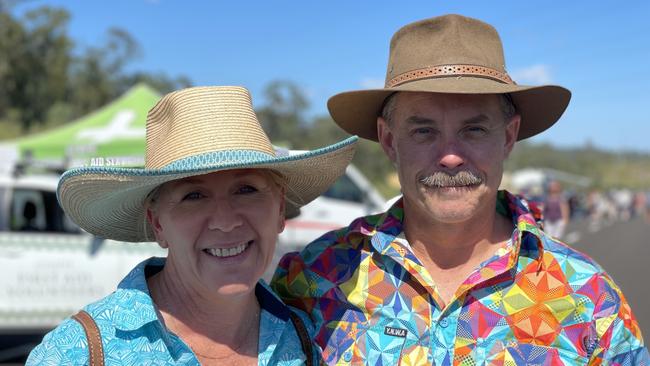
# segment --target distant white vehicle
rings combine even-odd
[[[56,196],[59,174],[26,175],[5,173],[0,175],[0,267],[2,271],[0,278],[0,363],[21,362],[46,332],[83,306],[112,292],[120,281],[137,263],[151,256],[165,256],[167,252],[155,243],[126,243],[96,238],[80,229],[68,219],[58,204]],[[386,202],[356,168],[349,165],[345,174],[323,195],[301,209],[301,216],[287,221],[285,232],[280,235],[274,262],[265,277],[269,279],[280,256],[289,251],[299,250],[308,243],[327,231],[346,226],[357,217],[382,210]]]
[[[344,175],[340,178],[323,194],[307,205],[301,208],[300,216],[287,221],[285,230],[280,236],[280,244],[288,249],[300,249],[326,232],[348,226],[355,218],[382,211],[386,203],[384,199],[356,167],[349,165]]]
[[[62,211],[56,200],[57,174],[21,176],[0,176],[0,267],[2,271],[0,278],[0,364],[9,362],[19,364],[47,332],[83,306],[112,292],[129,270],[142,260],[151,256],[164,256],[166,252],[155,243],[136,244],[101,240],[79,229]]]

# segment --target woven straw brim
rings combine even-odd
[[[370,140],[377,141],[377,117],[381,115],[381,111],[385,99],[393,93],[401,91],[406,92],[426,92],[452,94],[511,94],[514,103],[518,112],[522,117],[518,140],[524,139],[537,134],[551,127],[561,116],[567,107],[571,97],[570,91],[560,86],[549,85],[541,86],[524,86],[500,83],[488,79],[467,77],[461,78],[447,78],[427,79],[410,82],[390,89],[361,90],[344,92],[331,97],[327,103],[329,111],[334,121],[347,132]]]
[[[352,137],[333,145],[305,153],[283,157],[261,157],[245,159],[249,152],[221,152],[185,159],[185,167],[171,165],[162,169],[138,169],[107,167],[92,167],[76,168],[65,173],[60,180],[57,193],[60,204],[72,221],[91,234],[108,239],[130,242],[154,241],[155,237],[145,218],[144,204],[146,197],[153,189],[162,184],[173,180],[227,170],[255,168],[256,169],[269,169],[277,172],[285,178],[287,183],[286,199],[287,215],[292,215],[302,206],[312,201],[325,191],[343,174],[353,155],[357,137]],[[188,169],[188,163],[195,166]]]

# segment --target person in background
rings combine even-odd
[[[557,180],[553,180],[548,183],[547,193],[545,197],[543,206],[544,232],[549,235],[559,239],[563,238],[566,227],[568,225],[570,218],[570,211],[568,201],[564,196],[561,184]]]
[[[28,357],[27,365],[169,365],[317,365],[320,361],[320,350],[312,345],[313,326],[304,314],[285,305],[260,278],[272,259],[278,235],[284,228],[285,216],[295,214],[299,207],[318,197],[343,173],[353,154],[356,142],[355,137],[324,148],[291,156],[278,156],[255,116],[248,91],[241,87],[195,87],[167,94],[148,112],[146,129],[146,163],[144,169],[112,167],[85,167],[69,170],[61,177],[57,194],[63,209],[80,227],[99,237],[128,242],[156,241],[169,252],[166,258],[151,258],[136,266],[110,295],[92,304],[48,333]]]
[[[286,302],[306,311],[316,323],[316,342],[322,347],[324,360],[331,365],[648,365],[650,359],[638,325],[621,290],[597,263],[540,229],[540,208],[520,197],[498,190],[503,174],[503,164],[516,142],[545,131],[559,119],[570,101],[570,91],[560,86],[520,86],[507,74],[501,41],[495,28],[481,21],[459,15],[445,15],[405,25],[393,36],[390,47],[385,88],[338,93],[327,102],[334,121],[347,132],[379,143],[397,171],[403,196],[384,213],[359,218],[345,228],[327,233],[310,244],[300,253],[287,254],[281,261],[271,285]]]

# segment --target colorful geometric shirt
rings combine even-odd
[[[189,346],[177,336],[166,328],[158,317],[154,304],[149,294],[146,277],[162,269],[165,262],[165,258],[151,258],[137,265],[122,281],[114,293],[84,308],[95,320],[100,330],[106,365],[201,365]],[[289,309],[261,280],[256,287],[255,292],[262,311],[260,319],[258,365],[270,365],[293,366],[303,365],[306,359],[301,346],[300,340],[289,317]],[[43,342],[32,351],[27,361],[27,365],[88,365],[88,343],[83,329],[77,321],[68,318],[44,337]],[[304,312],[296,311],[303,320],[309,333],[313,335],[314,328]],[[318,347],[314,347],[314,365],[320,358]]]
[[[536,206],[503,191],[498,193],[497,212],[512,218],[515,229],[508,244],[479,266],[461,285],[448,305],[444,307],[434,281],[405,241],[398,238],[402,232],[404,213],[401,199],[385,213],[356,219],[349,227],[326,234],[309,245],[300,253],[290,253],[282,259],[271,285],[287,303],[305,310],[312,318],[316,327],[316,342],[322,347],[324,360],[331,365],[633,365],[650,365],[650,357],[644,345],[639,327],[621,291],[608,275],[589,257],[544,234],[539,225],[539,211]]]

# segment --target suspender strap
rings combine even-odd
[[[72,316],[73,319],[80,323],[84,330],[87,338],[89,349],[89,366],[104,366],[104,357],[101,337],[99,329],[93,318],[85,310],[80,310],[78,313]]]
[[[313,352],[312,343],[306,328],[302,320],[297,314],[290,310],[290,318],[293,323],[300,340],[302,347],[304,353],[306,357],[306,366],[313,366],[313,360],[314,356]]]

